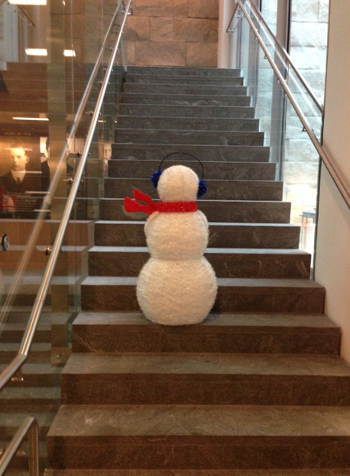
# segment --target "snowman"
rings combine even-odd
[[[125,199],[124,206],[127,212],[142,211],[150,215],[145,224],[145,233],[150,255],[149,259],[140,272],[137,283],[137,300],[146,318],[155,323],[166,325],[186,325],[202,322],[208,315],[215,301],[217,290],[216,276],[210,264],[203,255],[208,243],[209,234],[208,223],[204,214],[197,209],[196,198],[201,196],[206,190],[205,181],[200,179],[191,168],[181,165],[175,165],[154,174],[151,181],[156,185],[161,202],[154,203],[151,198],[135,189],[134,198],[139,201],[143,201],[147,205],[141,205],[128,198]]]

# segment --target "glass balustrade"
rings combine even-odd
[[[106,68],[123,19],[124,4],[123,0],[69,0],[61,1],[49,0],[43,5],[11,5],[6,1],[0,2],[0,155],[0,235],[3,245],[0,251],[0,341],[2,352],[0,371],[10,361],[19,349],[22,335],[44,275],[51,251],[81,157]],[[80,285],[87,273],[87,252],[93,243],[93,223],[98,217],[99,201],[103,194],[103,180],[111,153],[115,122],[116,107],[126,65],[125,49],[122,42],[108,87],[86,164],[57,262],[39,326],[44,336],[41,342],[34,340],[33,353],[42,351],[53,365],[63,365],[70,352],[70,324],[80,308]]]
[[[291,203],[291,223],[301,226],[300,248],[313,254],[316,216],[319,163],[319,156],[281,83],[285,84],[290,91],[295,102],[302,113],[308,126],[319,142],[322,138],[323,110],[314,96],[312,90],[304,79],[293,66],[275,39],[267,25],[263,22],[250,2],[243,2],[247,18],[239,7],[230,27],[231,35],[231,67],[241,69],[252,105],[256,107],[256,116],[260,121],[260,130],[264,132],[266,146],[270,146],[270,161],[276,162],[276,179],[284,181],[284,200]],[[269,63],[270,57],[281,75],[279,79]],[[264,45],[264,49],[257,40],[257,34]]]

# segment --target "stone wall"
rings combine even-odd
[[[128,65],[153,66],[190,66],[217,67],[218,35],[218,22],[219,0],[133,0],[134,15],[128,18],[125,36],[127,43]]]

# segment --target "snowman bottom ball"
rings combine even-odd
[[[142,269],[137,281],[137,300],[144,314],[150,321],[164,325],[187,325],[202,322],[208,315],[215,301],[217,290],[216,276],[210,264],[205,257],[193,260],[173,261],[150,258]]]

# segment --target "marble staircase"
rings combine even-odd
[[[299,227],[289,224],[290,204],[282,202],[282,184],[274,180],[274,165],[268,162],[269,150],[263,144],[263,133],[259,130],[238,71],[180,68],[135,68],[129,68],[119,110],[113,153],[105,186],[105,197],[100,204],[100,219],[95,225],[95,244],[89,252],[89,275],[82,284],[82,311],[73,323],[73,352],[62,373],[62,404],[48,434],[49,476],[139,476],[350,476],[350,368],[339,356],[340,330],[323,314],[325,289],[310,279],[310,256],[299,249]],[[201,325],[176,327],[158,326],[147,321],[138,308],[135,291],[137,275],[148,256],[143,229],[144,217],[133,219],[122,212],[123,198],[137,188],[156,197],[148,181],[165,155],[176,150],[188,151],[203,160],[209,192],[197,205],[209,217],[210,239],[206,255],[217,273],[219,289],[213,311]],[[199,171],[196,161],[188,160],[188,165]]]

